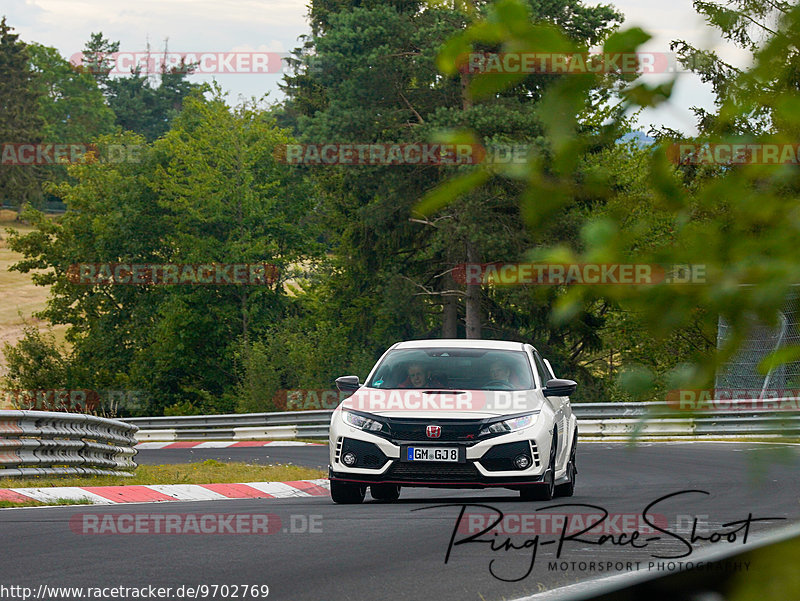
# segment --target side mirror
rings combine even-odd
[[[569,397],[574,393],[577,387],[577,383],[571,380],[563,379],[551,379],[546,382],[546,385],[543,391],[544,396],[548,397],[555,396],[560,397],[564,396]]]
[[[359,389],[360,385],[358,376],[343,376],[336,379],[335,382],[338,390],[343,391],[355,391]]]

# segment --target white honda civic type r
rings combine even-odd
[[[576,382],[556,378],[548,361],[542,358],[532,345],[515,342],[480,340],[421,340],[394,344],[376,363],[363,386],[356,375],[336,379],[339,390],[353,392],[333,411],[330,428],[330,458],[329,475],[332,500],[337,503],[361,503],[368,487],[373,499],[391,502],[399,498],[401,487],[485,488],[502,487],[519,490],[523,500],[548,500],[555,496],[572,496],[575,487],[577,426],[568,398],[576,389]]]

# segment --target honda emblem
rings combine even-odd
[[[440,438],[441,434],[441,426],[435,425],[428,425],[426,428],[426,434],[428,438]]]

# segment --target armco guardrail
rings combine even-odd
[[[169,417],[125,418],[126,422],[140,427],[136,438],[143,441],[207,440],[245,440],[287,438],[327,438],[332,410],[308,411],[190,416]]]
[[[125,422],[82,414],[38,411],[2,410],[0,414],[0,477],[18,477],[60,475],[103,475],[132,476],[126,471],[136,467],[133,457],[137,452],[135,448],[137,427]]]
[[[629,437],[633,435],[645,438],[694,436],[701,437],[800,436],[800,411],[778,411],[768,408],[752,408],[752,401],[711,402],[710,406],[726,406],[726,410],[680,411],[666,402],[620,403],[574,403],[572,407],[577,419],[581,436],[605,438]],[[331,410],[174,417],[132,418],[124,420],[139,427],[138,440],[163,441],[208,439],[213,440],[246,440],[270,438],[327,438]],[[774,399],[779,403],[785,400],[790,403],[795,399]]]

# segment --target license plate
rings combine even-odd
[[[407,453],[406,455],[407,461],[421,461],[444,462],[459,462],[459,449],[451,447],[407,447]]]

